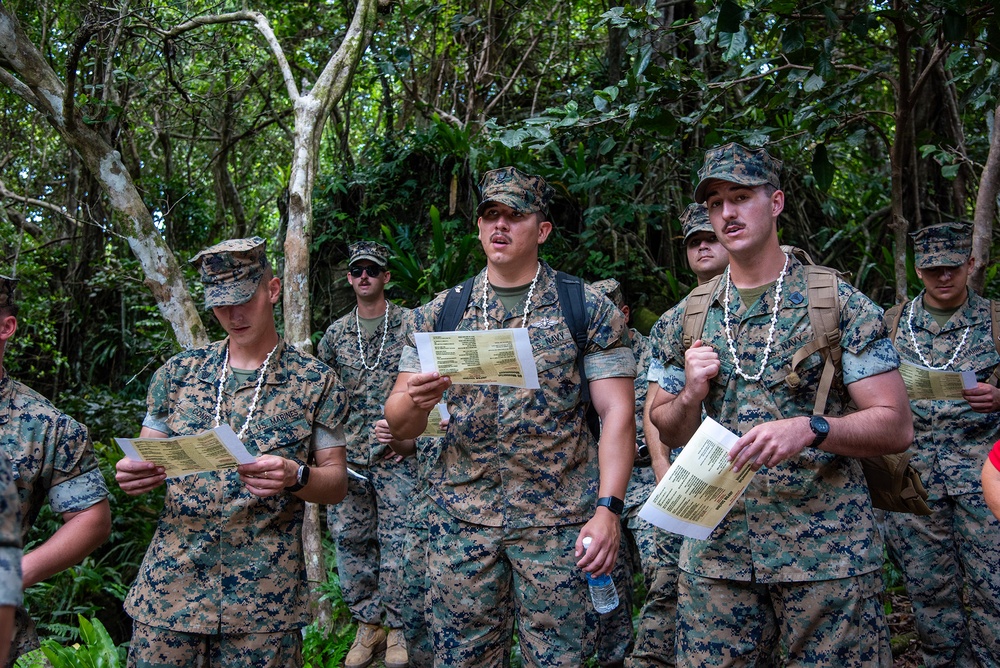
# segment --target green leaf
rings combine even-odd
[[[598,154],[602,156],[606,154],[610,151],[615,147],[617,143],[614,137],[607,137],[601,144],[598,150]]]
[[[805,45],[804,35],[800,27],[795,24],[787,26],[781,38],[782,50],[787,53],[794,53],[800,51]]]
[[[813,74],[808,77],[803,85],[804,92],[811,93],[820,90],[824,85],[824,78],[817,74]]]
[[[941,172],[944,177],[950,180],[955,179],[960,169],[961,165],[959,164],[952,165],[948,165],[942,166]]]
[[[723,55],[723,60],[728,61],[732,60],[740,56],[746,48],[748,40],[748,36],[744,28],[740,27],[739,31],[732,34],[727,47]],[[722,36],[720,36],[720,46],[723,42]]]
[[[967,31],[968,24],[966,14],[961,14],[949,9],[945,13],[942,23],[942,27],[944,38],[950,42],[960,42],[965,38]]]
[[[817,147],[813,157],[812,166],[813,175],[816,180],[818,187],[824,192],[828,191],[832,184],[835,172],[834,166],[829,160],[825,144],[819,144]]]
[[[743,10],[737,3],[732,0],[723,0],[716,25],[719,32],[732,33],[739,31],[743,15]]]

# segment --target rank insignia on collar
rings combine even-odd
[[[559,321],[548,318],[543,318],[530,323],[530,327],[535,328],[546,329],[550,329],[557,325]]]

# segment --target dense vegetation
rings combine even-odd
[[[343,277],[347,243],[357,237],[381,238],[395,248],[393,298],[415,305],[482,266],[478,241],[471,235],[478,177],[487,169],[510,163],[545,176],[558,190],[552,213],[558,229],[544,251],[552,264],[592,279],[613,276],[621,280],[644,328],[691,286],[679,245],[677,216],[690,200],[703,149],[731,139],[766,147],[785,161],[782,240],[804,247],[819,261],[850,272],[855,283],[883,305],[915,289],[902,241],[906,232],[943,219],[975,219],[981,286],[996,295],[992,264],[1000,149],[995,135],[1000,85],[1000,22],[993,2],[968,0],[895,0],[879,2],[761,0],[605,2],[544,0],[404,0],[379,6],[370,41],[346,94],[331,108],[318,149],[309,249],[310,328],[316,337],[353,299]],[[296,116],[276,61],[260,33],[245,23],[204,20],[243,9],[246,3],[7,1],[0,8],[0,25],[12,16],[66,90],[63,102],[85,128],[117,152],[163,240],[174,252],[196,304],[200,289],[185,261],[199,249],[224,238],[260,234],[280,266],[287,228]],[[128,216],[84,159],[85,148],[68,140],[25,90],[23,65],[0,46],[0,272],[20,278],[24,305],[7,368],[89,426],[109,476],[117,453],[111,437],[137,431],[148,376],[178,345],[138,259]],[[129,633],[119,605],[150,536],[157,500],[131,500],[118,493],[113,539],[74,573],[34,588],[29,599],[46,632],[63,639],[75,633],[77,613],[101,618],[116,642]],[[249,7],[265,16],[301,90],[308,90],[348,30],[354,3],[263,0]],[[201,315],[212,339],[221,333],[209,314]],[[170,30],[197,18],[204,23],[182,32]],[[52,531],[52,518],[42,518],[39,535]]]

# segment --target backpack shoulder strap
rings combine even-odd
[[[905,306],[909,303],[909,300],[904,300],[885,311],[883,318],[886,328],[888,331],[890,342],[894,342]]]
[[[685,350],[691,347],[695,341],[701,338],[707,317],[708,310],[711,303],[711,298],[721,281],[723,275],[719,275],[704,283],[698,285],[689,293],[682,318],[682,345]]]
[[[468,305],[473,287],[475,277],[471,277],[461,284],[450,289],[446,295],[443,307],[434,325],[434,332],[454,331],[460,322]]]
[[[794,386],[799,380],[794,368],[814,352],[819,352],[824,360],[824,366],[817,389],[813,413],[819,415],[824,413],[829,394],[841,366],[842,348],[841,349],[840,308],[837,272],[821,266],[811,265],[803,265],[807,272],[808,312],[810,323],[813,330],[813,340],[796,351],[792,357],[791,369],[786,382]]]
[[[560,308],[573,337],[578,349],[577,362],[581,380],[581,401],[590,402],[589,383],[585,375],[583,357],[587,345],[588,331],[588,323],[584,283],[582,279],[564,272],[556,271],[556,283]]]

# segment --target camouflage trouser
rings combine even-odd
[[[1000,523],[987,508],[981,492],[927,500],[933,514],[926,516],[887,512],[886,525],[891,556],[902,566],[920,640],[924,664],[929,668],[944,666],[1000,666]]]
[[[890,667],[892,663],[889,634],[883,611],[881,596],[883,586],[880,571],[837,580],[765,584],[705,578],[681,571],[678,580],[677,659],[678,666],[749,666],[776,663],[783,666],[807,666],[847,668]]]
[[[343,597],[355,620],[372,624],[381,624],[384,613],[386,625],[393,629],[403,627],[401,608],[404,604],[401,597],[402,558],[407,516],[414,493],[416,476],[412,457],[399,463],[382,461],[369,468],[350,467],[365,478],[367,482],[348,476],[348,491],[343,501],[327,508],[327,523],[335,542],[337,566]]]
[[[38,648],[40,645],[34,622],[23,606],[17,606],[15,610],[15,615],[12,641],[5,668],[11,668],[20,656]]]
[[[301,629],[296,629],[275,633],[207,635],[186,633],[154,627],[133,621],[133,633],[128,656],[127,668],[299,668],[303,665]]]
[[[515,614],[524,666],[580,667],[595,650],[597,615],[590,602],[585,576],[575,565],[574,547],[582,525],[512,529],[475,525],[454,519],[434,503],[430,511],[428,572],[433,616],[432,623],[435,665],[456,668],[465,666],[479,668],[504,665],[510,651]]]
[[[619,605],[615,610],[599,616],[597,651],[598,664],[603,668],[611,668],[624,666],[625,657],[631,652],[634,643],[632,623],[632,613],[634,597],[634,574],[639,570],[639,566],[634,543],[626,526],[626,519],[622,519],[622,539],[619,545],[618,557],[611,575],[619,595]]]
[[[675,651],[675,634],[677,609],[678,557],[683,537],[656,527],[637,517],[637,521],[646,525],[642,533],[652,545],[650,554],[643,554],[643,561],[647,587],[647,592],[638,623],[634,650],[625,663],[631,668],[670,667],[676,666]]]
[[[430,631],[430,604],[427,575],[428,545],[427,510],[431,502],[425,494],[420,494],[413,502],[413,517],[406,530],[403,559],[404,565],[404,584],[402,592],[406,603],[402,607],[404,633],[407,641],[409,658],[409,668],[430,668],[433,664],[433,650]]]

